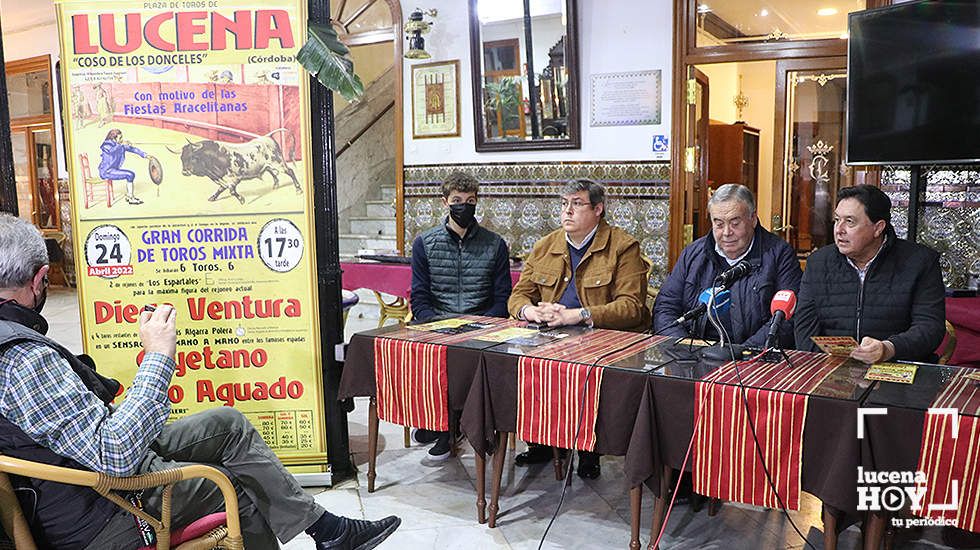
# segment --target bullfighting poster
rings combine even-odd
[[[84,346],[103,372],[129,386],[141,357],[137,318],[144,304],[172,303],[178,311],[177,369],[169,391],[174,420],[211,407],[232,406],[242,411],[287,465],[321,467],[327,463],[321,383],[309,141],[308,77],[294,59],[306,36],[305,2],[285,0],[66,1],[58,3],[64,104],[76,239],[76,260]]]

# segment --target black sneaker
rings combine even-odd
[[[601,470],[599,460],[600,455],[593,452],[583,451],[579,451],[579,463],[577,469],[577,475],[584,479],[596,479],[601,475]]]
[[[514,462],[518,466],[525,466],[533,464],[537,464],[546,463],[553,460],[554,454],[551,446],[540,445],[530,445],[526,451],[516,455]],[[560,457],[564,457],[564,448],[558,452]]]
[[[420,444],[425,445],[435,442],[443,432],[441,432],[425,429],[412,429],[411,439]]]
[[[380,520],[374,521],[345,519],[343,530],[339,536],[330,540],[316,542],[316,550],[369,550],[375,548],[396,530],[401,522],[400,518],[393,516],[389,516]]]
[[[133,205],[138,205],[143,204],[142,200],[134,196],[130,197],[127,197],[126,200],[128,204]]]
[[[440,433],[435,445],[429,450],[427,456],[422,459],[421,463],[425,466],[439,466],[450,458],[451,445],[449,431]]]

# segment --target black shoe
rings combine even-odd
[[[344,519],[344,525],[343,530],[339,536],[330,540],[316,542],[316,550],[369,550],[375,548],[397,529],[401,522],[400,518],[393,516],[389,516],[380,520],[375,521]]]
[[[143,204],[143,201],[138,198],[134,196],[130,197],[127,197],[126,200],[128,204],[133,205],[138,205]]]
[[[450,432],[439,432],[437,442],[428,452],[427,456],[424,457],[421,462],[423,466],[439,466],[450,458],[451,451]]]
[[[696,513],[705,505],[706,498],[693,493],[693,480],[690,472],[680,472],[674,469],[674,476],[681,475],[681,481],[674,501],[676,505],[690,504]],[[673,490],[673,481],[670,486]]]
[[[601,470],[599,460],[600,455],[593,452],[583,451],[579,451],[579,463],[577,469],[577,475],[584,479],[596,479],[600,476]]]
[[[411,439],[420,444],[425,445],[435,442],[443,432],[424,429],[413,429],[412,432]]]
[[[520,466],[525,466],[533,464],[540,464],[548,462],[554,458],[552,447],[540,445],[530,445],[526,451],[515,456],[515,465]],[[565,450],[559,450],[561,457]]]

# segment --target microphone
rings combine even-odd
[[[672,325],[678,325],[697,318],[704,314],[707,310],[707,305],[714,291],[715,295],[713,309],[716,314],[722,314],[727,312],[731,305],[731,295],[730,291],[719,288],[705,288],[699,296],[699,304],[694,308],[685,313],[674,321]]]
[[[795,293],[791,290],[780,290],[774,296],[771,302],[771,312],[773,316],[768,334],[765,342],[764,349],[770,349],[774,347],[778,340],[778,335],[781,323],[785,320],[791,319],[795,311],[797,300]]]
[[[752,271],[753,265],[747,260],[743,259],[734,266],[718,275],[715,280],[715,285],[724,289],[728,288],[736,281],[746,276]]]

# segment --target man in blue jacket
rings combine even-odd
[[[412,275],[411,308],[414,319],[424,322],[434,317],[467,314],[501,317],[508,316],[507,303],[511,293],[508,245],[499,235],[480,226],[475,218],[479,187],[478,181],[467,173],[453,172],[442,184],[443,205],[449,212],[444,222],[422,233],[414,240],[412,248]],[[436,442],[423,462],[426,465],[437,465],[450,457],[450,433],[419,430],[415,434],[416,442],[425,443]]]
[[[802,273],[796,256],[790,245],[759,225],[754,196],[748,188],[739,184],[724,184],[715,191],[707,205],[712,225],[711,232],[695,241],[683,250],[677,263],[660,290],[654,306],[653,327],[655,333],[681,337],[689,334],[688,327],[675,324],[675,320],[698,304],[698,296],[705,288],[710,288],[718,275],[744,259],[753,266],[749,275],[738,280],[731,287],[731,308],[720,318],[733,343],[757,347],[764,346],[770,318],[770,301],[778,290],[799,291]],[[695,336],[715,339],[719,335],[703,315],[692,323],[691,331]],[[793,330],[792,321],[781,324],[780,343],[785,348],[793,348]]]

